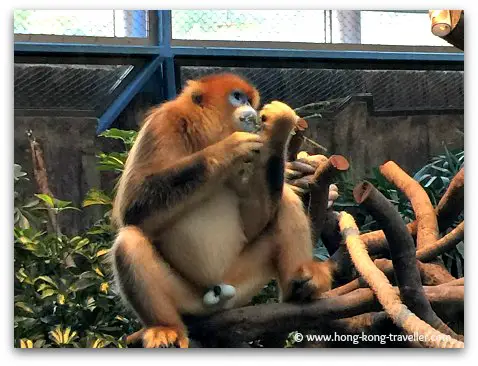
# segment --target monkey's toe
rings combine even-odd
[[[188,348],[190,342],[184,332],[175,327],[156,326],[158,327],[153,327],[147,328],[144,332],[142,337],[143,341],[143,348],[166,348],[173,347],[184,348]]]
[[[331,289],[332,283],[332,279],[333,265],[329,262],[323,262],[312,261],[301,266],[300,266],[290,283],[289,294],[287,301],[294,302],[302,302],[314,300],[320,298],[321,294]]]

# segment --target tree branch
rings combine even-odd
[[[421,282],[420,274],[417,266],[416,251],[413,239],[409,233],[399,213],[393,204],[369,182],[363,182],[355,187],[353,192],[355,200],[369,212],[382,228],[388,241],[394,269],[402,300],[413,313],[439,331],[457,338],[457,334],[450,329],[436,314],[433,310],[425,295]]]

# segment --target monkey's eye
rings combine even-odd
[[[235,90],[237,91],[234,91],[230,94],[229,99],[230,103],[235,107],[238,107],[247,103],[247,98],[245,94],[243,92],[239,91]]]

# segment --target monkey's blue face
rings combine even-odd
[[[248,98],[246,94],[240,90],[234,90],[229,94],[228,98],[229,102],[235,109],[233,114],[233,118],[236,125],[240,131],[254,133],[258,132],[261,128],[262,124],[256,110],[251,106],[251,102]]]

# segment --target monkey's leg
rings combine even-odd
[[[276,276],[273,258],[275,251],[272,235],[267,232],[248,244],[238,257],[232,264],[230,269],[227,271],[223,282],[235,287],[236,291],[235,295],[226,306],[226,308],[243,306],[250,302],[253,296],[257,295],[266,284]]]
[[[245,234],[250,242],[256,239],[275,215],[281,198],[284,184],[284,175],[287,145],[292,131],[298,118],[289,107],[282,108],[282,103],[273,103],[265,108],[265,113],[261,117],[266,117],[265,128],[261,133],[264,144],[260,151],[259,155],[252,159],[251,174],[245,173],[247,177],[245,185],[240,179],[233,179],[233,186],[240,199],[240,212]],[[280,113],[270,111],[277,108],[286,110]],[[271,112],[273,117],[266,118]]]
[[[174,343],[181,348],[188,348],[187,330],[180,316],[179,307],[193,309],[201,306],[201,296],[196,289],[189,285],[170,269],[157,252],[152,244],[139,228],[132,226],[128,226],[121,229],[113,247],[114,273],[122,294],[141,320],[145,327],[142,333],[143,347],[148,348],[166,347]]]
[[[310,224],[301,200],[288,185],[285,185],[278,211],[274,229],[274,236],[273,240],[276,246],[276,254],[275,258],[282,298],[285,301],[300,301],[318,298],[320,294],[330,289],[332,284],[332,275],[333,269],[332,262],[318,262],[313,259],[313,244]]]

